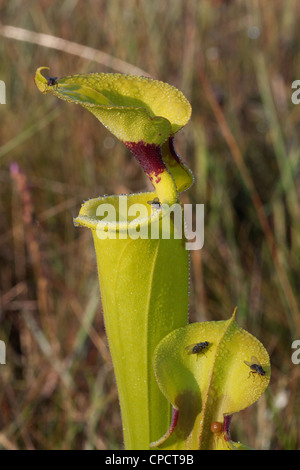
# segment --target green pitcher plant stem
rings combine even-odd
[[[113,363],[120,403],[125,449],[238,449],[246,447],[231,441],[229,429],[232,414],[255,402],[264,391],[270,379],[270,367],[267,353],[259,341],[236,325],[235,314],[229,321],[188,324],[189,268],[189,256],[185,241],[183,206],[180,202],[180,193],[193,185],[193,174],[175,151],[174,136],[190,120],[191,105],[181,92],[171,85],[145,77],[106,73],[95,73],[62,77],[47,77],[42,74],[48,67],[39,67],[35,75],[35,84],[43,94],[50,93],[60,99],[80,105],[91,112],[110,132],[123,142],[140,164],[153,185],[153,191],[127,195],[104,196],[85,201],[74,221],[75,225],[89,228],[93,236],[106,332]],[[175,208],[181,219],[175,217]]]
[[[187,323],[189,268],[189,258],[180,239],[122,238],[130,224],[140,224],[140,230],[150,227],[150,215],[143,222],[127,221],[115,224],[115,238],[106,237],[106,221],[98,223],[97,216],[99,206],[109,204],[115,208],[118,220],[123,219],[120,210],[120,197],[112,196],[86,201],[75,220],[76,224],[88,227],[92,230],[98,265],[98,270],[106,331],[114,366],[121,408],[125,445],[126,449],[148,449],[151,441],[158,438],[161,431],[165,432],[169,425],[171,409],[169,404],[159,389],[153,372],[152,361],[154,350],[160,340],[170,331]],[[133,205],[137,203],[146,205],[157,193],[132,194],[124,200],[128,207],[128,213]],[[161,220],[157,219],[151,227],[161,224]],[[112,224],[107,230],[113,232]]]

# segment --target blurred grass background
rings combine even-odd
[[[192,103],[192,120],[176,137],[177,151],[193,170],[196,179],[193,188],[183,195],[183,202],[205,203],[205,244],[201,251],[191,253],[190,320],[195,321],[228,319],[237,304],[239,324],[261,340],[271,356],[272,374],[269,390],[257,403],[233,418],[232,437],[258,449],[300,449],[300,418],[299,367],[291,362],[292,340],[300,338],[299,289],[300,222],[299,213],[299,130],[300,108],[291,102],[291,83],[300,77],[300,6],[298,0],[197,0],[118,0],[78,1],[74,0],[26,2],[20,0],[0,1],[0,79],[6,83],[6,105],[0,105],[0,339],[7,343],[7,364],[0,367],[0,449],[119,449],[123,447],[118,401],[113,372],[105,336],[92,240],[88,230],[75,228],[73,222],[83,200],[100,195],[136,192],[150,188],[147,179],[128,151],[103,128],[93,116],[80,108],[40,94],[34,85],[33,78],[37,66],[50,66],[52,76],[91,72],[132,72],[133,66],[180,89]],[[58,51],[52,41],[29,33],[42,33],[73,42],[73,55],[66,52],[66,42]],[[83,56],[82,45],[98,51],[98,56]],[[7,24],[30,32],[20,40],[16,29],[7,30]]]

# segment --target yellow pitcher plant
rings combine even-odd
[[[270,377],[270,365],[267,353],[258,340],[237,326],[234,316],[226,322],[213,322],[188,324],[189,256],[185,241],[183,208],[180,203],[179,193],[188,189],[193,184],[193,175],[175,151],[174,136],[191,118],[191,105],[182,93],[171,85],[145,77],[117,74],[95,73],[62,77],[47,77],[41,72],[48,67],[39,67],[35,75],[35,83],[42,93],[50,93],[61,99],[81,105],[87,109],[112,133],[125,144],[141,165],[153,185],[154,191],[128,195],[103,196],[85,202],[75,220],[76,225],[91,228],[95,247],[106,331],[115,373],[121,410],[125,449],[183,449],[240,448],[244,447],[231,442],[229,432],[230,415],[256,401],[267,387]],[[174,205],[180,208],[182,219],[178,226],[172,216]]]

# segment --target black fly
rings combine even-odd
[[[58,77],[46,77],[47,81],[47,86],[52,87],[56,87],[58,84],[57,79],[58,81]]]
[[[258,360],[255,356],[252,356],[251,358],[251,362],[245,361],[244,362],[249,368],[250,366],[249,378],[251,373],[253,375],[256,374],[257,374],[261,376],[265,376],[266,372],[265,371]]]
[[[197,354],[204,352],[208,348],[209,344],[209,342],[205,341],[203,342],[195,343],[188,346],[184,349],[188,352],[189,356],[190,354],[194,354],[199,355]]]
[[[47,81],[47,85],[50,86],[52,86],[57,85],[57,81],[58,77],[46,77]]]
[[[159,198],[157,197],[156,197],[151,201],[152,200],[147,201],[148,205],[149,203],[153,209],[159,209],[161,205],[160,204]]]

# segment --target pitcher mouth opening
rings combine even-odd
[[[74,220],[74,225],[87,227],[93,230],[108,232],[111,230],[119,232],[127,231],[129,227],[147,226],[151,223],[158,222],[162,217],[168,213],[168,204],[161,205],[155,191],[151,192],[136,193],[128,195],[121,195],[103,196],[86,201],[82,206],[78,216]]]
[[[179,201],[173,204],[160,203],[157,193],[153,191],[127,195],[104,196],[89,200],[82,205],[79,215],[74,220],[74,225],[90,228],[94,237],[100,240],[111,239],[125,239],[180,240],[184,243],[187,250],[197,250],[202,248],[204,243],[204,204],[197,204],[193,213],[192,204],[183,204]]]

